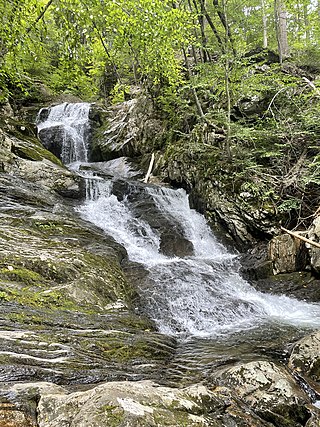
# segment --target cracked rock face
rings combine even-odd
[[[320,331],[319,331],[303,338],[296,343],[291,354],[289,361],[289,367],[295,370],[300,373],[304,374],[308,376],[313,380],[319,382],[320,380]]]
[[[104,383],[83,391],[76,391],[50,383],[42,382],[9,385],[5,386],[0,394],[4,405],[5,420],[9,422],[5,427],[126,427],[194,427],[198,426],[207,427],[273,427],[270,423],[263,420],[241,402],[236,400],[232,396],[232,391],[222,387],[211,390],[203,385],[197,384],[181,389],[161,386],[151,381],[124,382],[120,381]],[[12,413],[17,422],[10,425]]]
[[[310,399],[298,386],[292,377],[285,368],[268,361],[254,361],[245,364],[241,364],[229,369],[222,374],[223,380],[231,387],[233,387],[237,395],[242,399],[258,414],[265,419],[277,426],[294,426],[305,423],[310,417],[310,414],[305,405],[310,403]]]

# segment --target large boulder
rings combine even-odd
[[[77,427],[125,426],[138,427],[174,425],[202,426],[211,425],[206,421],[206,417],[200,414],[203,409],[202,399],[210,399],[210,392],[203,387],[197,386],[182,391],[158,386],[150,382],[131,383],[125,382],[120,382],[101,385],[89,391],[69,394],[56,394],[43,396],[40,401],[38,409],[39,413],[39,427],[59,427],[66,425]]]
[[[320,330],[303,338],[296,343],[293,348],[289,361],[289,367],[294,370],[301,374],[306,375],[315,381],[320,382]]]
[[[4,172],[13,176],[18,177],[27,182],[37,184],[40,193],[42,188],[52,190],[63,196],[74,198],[80,198],[83,194],[83,185],[81,179],[74,173],[66,169],[62,164],[57,157],[47,150],[34,138],[26,138],[23,140],[0,131],[0,153],[1,157],[0,166],[0,171]]]
[[[225,371],[222,375],[222,380],[227,386],[232,387],[234,391],[245,403],[251,407],[256,414],[278,427],[289,426],[295,427],[305,424],[311,415],[306,406],[310,401],[309,397],[298,387],[295,381],[284,368],[268,361],[254,361],[248,363],[240,364]]]
[[[211,390],[201,384],[197,384],[181,389],[162,386],[150,381],[126,382],[114,382],[104,383],[84,391],[75,391],[49,383],[41,382],[5,385],[0,392],[2,401],[10,408],[11,412],[4,413],[3,422],[9,422],[15,410],[21,419],[30,420],[30,424],[7,424],[11,427],[99,427],[103,426],[124,427],[163,427],[167,426],[178,427],[186,426],[217,427],[272,427],[272,425],[257,416],[239,400],[233,398],[231,390],[221,387]]]
[[[61,159],[62,149],[65,137],[65,129],[63,125],[58,125],[46,128],[41,129],[38,134],[38,136],[44,147],[54,154],[57,158]]]
[[[305,245],[302,241],[291,236],[287,234],[284,234],[279,236],[274,237],[269,243],[268,252],[269,250],[269,258],[272,263],[273,269],[273,274],[285,273],[289,273],[302,270],[306,267],[307,261],[307,253]]]
[[[91,157],[94,161],[109,160],[123,156],[140,156],[148,152],[154,151],[161,143],[164,133],[164,126],[161,120],[157,116],[151,100],[143,96],[138,97],[110,107],[106,112],[94,106],[91,111],[91,117],[95,117],[95,129],[92,140],[91,149]],[[101,117],[98,121],[95,111]]]

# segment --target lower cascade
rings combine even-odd
[[[76,208],[82,217],[104,230],[109,235],[126,248],[130,261],[143,267],[149,273],[137,285],[141,300],[139,309],[153,319],[161,333],[180,337],[215,338],[229,337],[233,334],[260,328],[281,328],[290,327],[312,329],[320,326],[320,305],[308,303],[284,296],[278,296],[258,292],[239,275],[237,257],[218,242],[206,222],[205,218],[189,207],[188,196],[184,190],[144,184],[125,177],[102,178],[92,171],[88,162],[88,145],[84,137],[84,129],[88,129],[89,104],[78,104],[53,106],[45,120],[41,120],[41,111],[38,120],[38,131],[59,126],[64,128],[62,152],[62,160],[85,177],[87,184],[86,201]],[[164,239],[176,240],[176,234],[180,236],[180,242],[173,242],[169,255],[163,248]],[[117,166],[113,160],[110,174],[117,174]],[[159,222],[164,221],[164,230],[159,226]],[[180,252],[183,245],[187,246],[187,250]]]
[[[189,207],[188,197],[184,190],[175,190],[167,188],[144,186],[143,191],[147,199],[150,196],[163,216],[172,218],[173,222],[181,227],[185,236],[193,244],[193,254],[183,257],[163,255],[160,251],[160,237],[156,230],[152,229],[146,220],[135,217],[129,195],[120,200],[112,193],[112,181],[101,184],[98,180],[97,185],[103,188],[96,200],[88,200],[78,209],[82,216],[104,230],[126,247],[131,261],[143,264],[149,273],[148,283],[139,288],[146,312],[157,324],[160,331],[166,334],[203,337],[212,337],[231,334],[263,325],[289,325],[301,327],[318,327],[320,323],[320,307],[316,304],[309,304],[284,296],[275,296],[258,292],[245,281],[238,273],[238,264],[235,256],[231,254],[216,240],[205,221],[204,217]]]

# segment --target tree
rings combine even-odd
[[[190,13],[183,7],[175,8],[169,0],[107,0],[103,2],[99,0],[92,0],[89,5],[85,0],[10,0],[8,5],[0,4],[2,24],[0,31],[0,58],[3,70],[7,72],[39,73],[46,77],[47,83],[57,90],[68,87],[73,91],[85,92],[91,86],[99,87],[99,80],[103,78],[106,68],[112,68],[117,80],[121,82],[121,76],[145,85],[150,88],[160,84],[175,86],[181,81],[181,65],[175,53],[190,42],[193,25]]]
[[[275,8],[276,36],[277,35],[278,49],[280,60],[281,64],[285,58],[289,55],[289,47],[287,35],[287,13],[285,5],[284,0],[275,0],[274,6]]]
[[[262,21],[263,35],[263,48],[267,48],[268,46],[268,26],[267,24],[268,20],[266,12],[266,9],[265,0],[261,0]]]

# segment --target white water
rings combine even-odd
[[[216,241],[203,217],[189,207],[187,194],[182,190],[175,190],[163,188],[146,187],[146,193],[154,195],[158,205],[163,212],[168,213],[182,225],[186,236],[193,242],[195,256],[180,258],[169,258],[159,252],[159,236],[143,221],[135,218],[130,211],[130,203],[126,199],[120,202],[111,193],[100,196],[96,201],[87,201],[80,209],[82,216],[100,227],[126,247],[130,260],[143,264],[150,271],[149,283],[141,287],[142,298],[149,314],[157,323],[161,332],[169,334],[187,334],[203,337],[234,333],[268,323],[273,324],[277,323],[309,328],[320,327],[320,308],[318,304],[310,304],[283,296],[277,296],[258,292],[239,276],[237,269],[237,263],[233,256]]]
[[[266,325],[288,325],[303,328],[320,328],[320,305],[311,304],[284,296],[277,296],[258,292],[239,276],[237,260],[214,237],[204,218],[194,210],[190,209],[187,195],[184,191],[145,185],[144,192],[148,198],[152,197],[159,210],[182,226],[186,238],[193,243],[194,255],[182,258],[176,257],[170,258],[160,253],[160,237],[156,230],[152,230],[149,224],[132,213],[132,203],[127,196],[120,202],[112,192],[112,182],[94,178],[91,182],[92,188],[88,193],[86,202],[78,209],[82,217],[98,226],[126,247],[130,261],[142,264],[149,273],[148,278],[138,285],[142,300],[144,311],[155,320],[160,331],[166,334],[203,337],[213,337],[224,336]],[[67,122],[66,126],[78,128],[78,120],[82,121],[82,116],[77,110],[76,103],[73,107],[65,106],[60,108],[67,112],[67,118],[63,119],[57,114],[57,121],[61,123]],[[48,121],[39,126],[53,126],[58,123],[54,121],[55,114],[50,113]],[[87,153],[79,160],[87,162]],[[75,136],[75,145],[81,136]],[[65,151],[74,150],[68,146]]]
[[[63,137],[61,159],[64,164],[69,165],[76,162],[88,162],[88,156],[87,137],[89,129],[89,118],[90,104],[88,103],[77,103],[73,104],[63,103],[50,108],[49,116],[45,121],[37,124],[38,131],[45,128],[60,127],[63,129]]]

